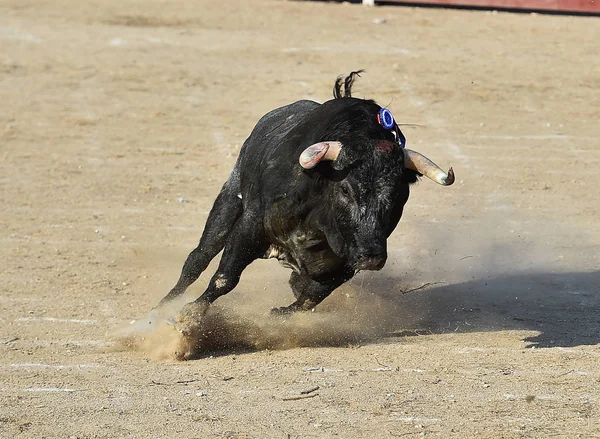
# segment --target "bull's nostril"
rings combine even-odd
[[[378,255],[365,255],[359,259],[356,268],[360,270],[380,270],[385,264],[387,258],[387,254],[380,254]]]

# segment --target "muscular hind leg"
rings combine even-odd
[[[168,294],[159,302],[159,307],[181,295],[200,275],[207,267],[211,260],[222,250],[231,231],[242,214],[243,209],[242,200],[238,197],[239,191],[239,178],[235,169],[217,197],[207,220],[199,245],[190,253],[185,262],[178,281]]]
[[[238,283],[244,269],[254,260],[263,256],[269,245],[262,228],[262,223],[259,219],[244,215],[237,223],[228,238],[217,270],[210,281],[206,290],[196,301],[186,304],[182,310],[176,324],[177,328],[184,336],[184,344],[176,354],[177,358],[184,359],[192,358],[194,352],[193,342],[197,340],[202,330],[202,318],[209,305],[221,296],[233,290]]]
[[[307,311],[311,310],[331,294],[332,291],[351,278],[354,274],[354,269],[347,267],[343,267],[334,271],[322,275],[316,278],[313,278],[293,272],[289,282],[292,288],[296,301],[287,307],[274,308],[271,312],[273,315],[277,315],[289,313],[297,311]]]

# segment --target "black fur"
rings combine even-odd
[[[387,258],[386,240],[397,225],[409,196],[409,185],[417,180],[418,173],[404,168],[403,136],[397,125],[390,131],[378,124],[377,115],[382,108],[373,101],[353,98],[351,94],[354,81],[362,71],[355,71],[345,78],[339,77],[334,84],[334,99],[321,104],[310,101],[300,101],[274,110],[262,117],[244,144],[232,173],[215,202],[208,219],[199,245],[188,257],[178,282],[161,303],[168,301],[184,292],[223,248],[223,253],[218,269],[198,303],[209,304],[235,287],[243,270],[255,259],[274,255],[295,271],[289,281],[297,301],[277,312],[311,309],[361,269],[381,269]],[[308,171],[299,165],[299,156],[308,146],[323,141],[340,141],[343,146],[338,158],[331,162],[322,162]]]

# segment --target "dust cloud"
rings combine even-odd
[[[193,339],[182,335],[167,315],[176,317],[185,300],[178,300],[159,312],[154,311],[145,319],[133,322],[129,327],[120,330],[116,337],[124,347],[137,351],[156,359],[181,359],[184,351],[186,359],[237,352],[264,350],[282,350],[300,347],[335,346],[345,346],[354,345],[377,339],[392,331],[397,317],[397,311],[391,302],[356,285],[349,285],[341,288],[314,312],[300,312],[284,316],[272,316],[260,301],[233,306],[229,302],[225,305],[215,304],[210,307],[202,319]]]
[[[516,311],[525,307],[532,316],[537,310],[549,312],[549,305],[539,308],[552,295],[562,298],[568,285],[585,281],[574,277],[557,277],[560,270],[560,254],[551,251],[532,229],[512,223],[496,212],[482,212],[480,223],[476,228],[469,224],[449,230],[435,224],[418,224],[413,233],[399,234],[390,245],[391,250],[386,268],[379,272],[362,272],[338,289],[312,312],[298,313],[285,316],[270,316],[271,305],[289,303],[291,295],[285,282],[286,270],[274,273],[271,268],[274,261],[261,261],[249,268],[247,276],[236,292],[220,299],[209,308],[193,338],[183,336],[174,324],[181,307],[193,297],[182,298],[121,330],[118,337],[122,345],[157,359],[201,358],[205,356],[260,350],[280,350],[300,347],[345,346],[372,342],[386,337],[422,333],[466,332],[525,328],[524,317]],[[568,233],[558,225],[547,222],[545,231],[560,234]],[[287,298],[276,296],[278,289],[286,290]]]

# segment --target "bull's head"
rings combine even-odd
[[[446,173],[427,157],[415,151],[408,149],[404,149],[404,159],[405,167],[421,174],[441,185],[448,186],[454,183],[455,179],[454,173],[452,168]],[[299,159],[300,165],[305,169],[310,169],[317,165],[320,161],[335,161],[339,155],[342,148],[342,143],[338,141],[327,141],[325,142],[319,142],[310,146],[304,150]]]
[[[427,157],[415,151],[404,148],[404,137],[394,121],[383,126],[378,117],[373,124],[368,117],[374,119],[381,108],[372,102],[352,98],[355,107],[359,107],[362,122],[343,120],[354,117],[345,113],[340,116],[336,125],[324,130],[323,137],[335,140],[320,141],[305,148],[299,158],[300,166],[310,172],[318,172],[329,182],[326,189],[327,213],[319,222],[330,246],[337,255],[347,260],[358,270],[380,270],[387,260],[387,238],[396,226],[402,214],[403,207],[409,196],[409,184],[417,181],[417,176],[422,175],[444,186],[450,185],[455,181],[452,168],[446,173]],[[353,133],[339,128],[349,126],[356,128]],[[328,102],[347,101],[351,99],[336,99]],[[356,108],[341,113],[356,112]],[[338,131],[338,138],[333,136]]]

